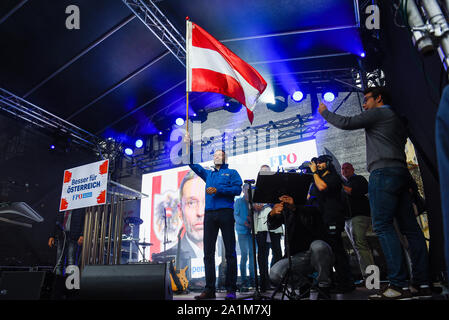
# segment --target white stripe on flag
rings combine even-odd
[[[250,85],[241,75],[237,70],[233,69],[231,65],[225,60],[221,54],[216,51],[197,47],[191,46],[189,61],[190,69],[198,68],[211,70],[220,73],[225,74],[232,77],[238,81],[242,88],[245,94],[246,105],[251,111],[255,108],[256,101],[260,94],[257,89]]]

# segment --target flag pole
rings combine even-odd
[[[189,59],[188,54],[189,46],[188,46],[190,35],[191,37],[189,30],[189,18],[187,15],[186,20],[186,70],[186,81],[187,86],[186,91],[186,134],[189,134],[189,86],[190,82],[189,71]],[[187,153],[187,155],[189,155],[190,149],[190,141],[186,141]]]

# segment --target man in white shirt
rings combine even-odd
[[[267,204],[255,204],[254,205],[254,223],[257,245],[257,257],[261,282],[259,291],[264,292],[270,288],[268,261],[270,247],[272,251],[272,258],[270,268],[278,261],[282,258],[281,237],[283,233],[282,226],[274,230],[268,231],[267,218],[272,209],[271,205]],[[260,171],[271,171],[270,167],[267,165],[263,165],[260,169]]]

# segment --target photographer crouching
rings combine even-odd
[[[278,228],[285,222],[289,249],[292,262],[292,271],[293,277],[291,281],[301,289],[309,284],[308,276],[315,271],[318,273],[315,285],[319,287],[318,294],[318,299],[330,299],[330,274],[334,260],[331,247],[323,240],[326,236],[323,224],[320,215],[316,213],[316,208],[309,206],[296,206],[292,197],[288,195],[284,195],[279,198],[280,203],[275,204],[267,219],[268,227],[270,230]],[[284,256],[285,257],[273,265],[270,271],[270,280],[278,287],[288,269],[289,263],[288,257]],[[283,210],[285,214],[285,221],[284,218]]]
[[[313,182],[310,192],[316,196],[315,202],[321,215],[326,231],[326,241],[331,247],[335,257],[335,266],[336,278],[334,282],[336,293],[347,293],[353,291],[355,288],[353,277],[350,270],[348,255],[343,246],[342,234],[345,225],[344,212],[345,208],[341,197],[342,185],[342,180],[337,173],[332,163],[332,157],[326,155],[322,155],[317,158],[312,159],[309,165],[310,170],[313,175]]]

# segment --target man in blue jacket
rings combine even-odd
[[[204,222],[204,257],[206,286],[202,293],[194,298],[199,300],[215,298],[215,285],[216,281],[215,264],[215,247],[219,229],[223,238],[226,254],[226,288],[227,292],[226,299],[229,300],[236,298],[237,265],[235,232],[234,227],[235,222],[233,209],[234,205],[234,197],[240,195],[242,190],[242,180],[237,170],[229,169],[226,163],[226,156],[225,152],[221,150],[217,150],[214,154],[214,170],[207,170],[197,164],[189,164],[190,168],[200,177],[205,181],[206,200]],[[190,136],[186,134],[185,141],[190,143]]]

